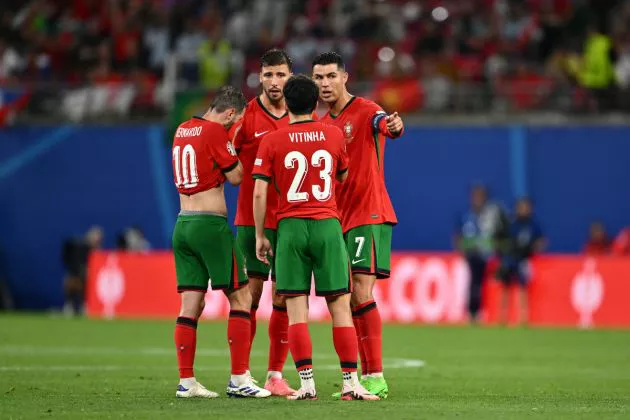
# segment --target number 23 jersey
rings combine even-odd
[[[344,173],[348,167],[348,157],[345,147],[345,140],[341,131],[333,126],[312,121],[305,121],[292,124],[267,135],[261,142],[254,165],[253,178],[265,180],[275,185],[279,193],[279,202],[277,215],[278,221],[287,217],[316,219],[335,218],[340,219],[334,192],[335,175]]]

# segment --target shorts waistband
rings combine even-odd
[[[227,219],[227,216],[218,213],[206,211],[199,211],[181,210],[178,215],[179,216],[211,216],[222,217]]]

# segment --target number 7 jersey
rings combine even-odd
[[[344,173],[348,167],[348,157],[345,147],[345,140],[341,131],[334,126],[312,121],[302,121],[278,130],[265,136],[259,147],[257,157],[254,163],[253,178],[273,182],[279,193],[279,199],[277,217],[278,221],[288,217],[313,219],[340,218],[334,194],[335,175]]]

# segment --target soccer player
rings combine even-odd
[[[243,166],[244,177],[239,192],[235,224],[237,228],[237,241],[244,254],[250,283],[250,290],[252,294],[251,325],[251,341],[253,342],[256,332],[256,313],[263,290],[264,282],[271,276],[274,280],[273,260],[271,259],[271,267],[257,260],[255,253],[255,233],[252,202],[254,181],[251,175],[260,142],[266,135],[278,129],[290,125],[282,90],[292,71],[292,62],[286,52],[278,49],[271,49],[261,56],[261,70],[259,76],[263,92],[249,103],[243,119],[235,128],[233,140]],[[282,370],[289,351],[288,338],[288,321],[285,298],[276,294],[275,282],[272,282],[273,309],[269,324],[269,337],[270,341],[268,371],[265,387],[274,395],[287,396],[294,392],[282,376]],[[276,220],[277,194],[275,189],[269,189],[267,198],[268,208],[265,223],[266,235],[274,246],[276,238]]]
[[[386,137],[396,138],[401,136],[404,128],[402,120],[396,112],[388,116],[380,106],[364,98],[353,96],[347,91],[346,84],[348,77],[342,57],[334,52],[327,52],[316,57],[313,62],[313,79],[319,87],[320,99],[329,106],[329,111],[321,121],[336,126],[342,130],[346,141],[350,159],[348,181],[337,187],[337,200],[341,213],[346,244],[351,260],[353,286],[351,303],[361,359],[362,384],[370,392],[384,398],[388,396],[388,386],[383,376],[382,357],[382,322],[373,294],[376,279],[387,279],[390,274],[390,262],[392,226],[398,222],[384,182],[383,157]]]
[[[234,238],[227,222],[227,210],[223,185],[226,180],[235,185],[241,183],[243,170],[228,136],[228,128],[242,116],[246,103],[243,93],[229,86],[220,89],[202,118],[195,117],[181,124],[176,131],[172,148],[172,159],[175,184],[179,193],[181,210],[173,232],[173,247],[176,267],[177,289],[180,294],[181,304],[174,335],[180,376],[180,382],[176,393],[176,397],[187,398],[197,397],[206,398],[218,397],[217,393],[208,390],[195,379],[193,367],[195,355],[197,322],[202,312],[209,281],[213,290],[222,290],[228,298],[230,309],[227,332],[231,358],[231,377],[227,390],[228,396],[251,397],[259,398],[270,396],[269,391],[257,387],[247,374],[250,346],[250,318],[251,298],[241,252],[234,242]]]
[[[264,229],[267,205],[268,182],[273,182],[277,188],[279,197],[276,263],[277,293],[286,297],[289,321],[289,347],[301,380],[301,389],[286,398],[294,400],[317,399],[312,367],[312,345],[307,325],[308,313],[308,297],[311,286],[311,275],[314,274],[316,295],[325,297],[333,320],[333,339],[343,373],[342,400],[360,399],[375,400],[379,398],[367,392],[357,380],[357,359],[358,347],[349,302],[351,285],[348,256],[343,239],[339,215],[335,200],[333,177],[342,182],[347,176],[348,160],[343,136],[340,130],[332,126],[313,121],[312,114],[317,104],[318,88],[309,77],[302,75],[289,78],[284,88],[291,126],[271,133],[261,142],[255,162],[254,213],[256,233],[256,256],[261,261],[266,262],[273,251]]]

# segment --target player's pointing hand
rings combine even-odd
[[[403,123],[402,119],[398,114],[398,112],[393,112],[395,113],[391,114],[387,117],[387,127],[391,133],[395,134],[400,133],[403,129]]]
[[[270,241],[264,236],[256,238],[256,255],[258,260],[265,263],[269,265],[268,256],[273,256],[273,253]]]

